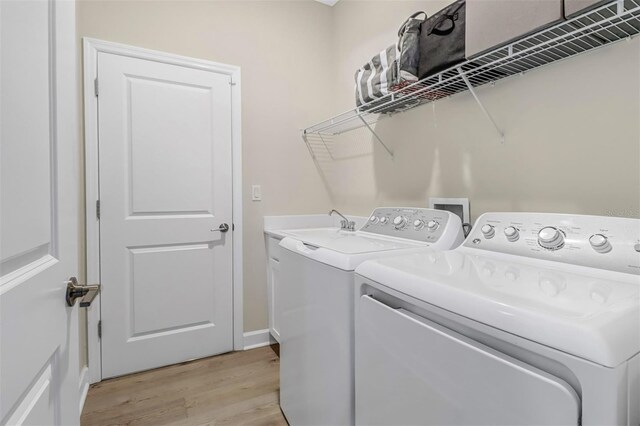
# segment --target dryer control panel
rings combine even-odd
[[[518,255],[640,275],[640,219],[578,215],[535,213],[486,213],[479,217],[472,231],[465,241],[465,247]]]
[[[367,232],[382,235],[432,243],[438,242],[445,233],[458,233],[461,229],[461,222],[459,218],[448,211],[423,208],[376,208],[365,224],[361,227],[359,231]]]

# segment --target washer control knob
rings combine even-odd
[[[594,234],[589,238],[589,242],[591,246],[596,252],[601,253],[609,253],[612,249],[611,245],[607,237],[601,234]]]
[[[405,217],[401,216],[396,216],[393,221],[393,225],[394,225],[396,229],[400,229],[404,227],[406,224],[407,220]]]
[[[495,268],[490,267],[492,266],[485,266],[487,265],[483,266],[481,270],[483,275],[487,277],[491,277],[494,274]]]
[[[561,231],[554,227],[543,227],[538,233],[538,242],[540,246],[546,249],[551,250],[556,250],[561,249],[564,245],[564,235]]]
[[[539,278],[539,287],[542,292],[549,297],[555,297],[565,289],[566,284],[555,279],[546,277]]]
[[[380,218],[380,224],[384,225],[388,223],[388,218],[385,216],[384,216]]]
[[[485,238],[489,239],[493,238],[495,234],[495,230],[494,226],[487,224],[486,224],[482,226],[481,231]]]
[[[638,243],[634,245],[634,250],[639,253],[640,253],[640,243]]]
[[[380,220],[377,216],[371,216],[369,219],[370,223],[373,224],[377,224]]]
[[[413,223],[415,230],[419,230],[422,229],[425,225],[424,221],[420,219],[416,219]]]
[[[431,220],[427,222],[426,226],[429,232],[434,232],[438,229],[439,225],[439,224],[437,221]]]
[[[519,275],[516,269],[507,269],[509,270],[505,271],[505,278],[510,281],[515,281],[518,279]]]
[[[519,238],[519,233],[518,229],[512,226],[508,227],[504,229],[504,234],[506,237],[508,241],[513,242],[517,241]]]

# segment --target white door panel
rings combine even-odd
[[[133,284],[132,303],[135,307],[132,324],[132,337],[147,336],[152,333],[205,325],[211,327],[215,325],[215,314],[209,307],[215,303],[215,288],[211,283],[215,282],[214,272],[210,265],[211,250],[207,244],[184,246],[131,249],[130,267],[133,272],[132,282]],[[197,294],[202,303],[191,303],[189,309],[174,309],[175,302],[184,298],[186,287],[189,293]],[[187,287],[175,283],[189,283]],[[160,314],[170,311],[170,315]]]
[[[131,216],[143,215],[212,213],[213,197],[213,182],[212,145],[211,86],[190,86],[179,82],[161,81],[128,77],[130,119],[130,140],[131,159],[130,172]],[[153,102],[153,108],[149,108],[149,102]],[[223,89],[228,90],[227,84]]]
[[[2,44],[2,178],[3,183],[2,204],[13,208],[3,209],[0,224],[2,231],[2,242],[0,248],[3,262],[14,260],[10,269],[27,264],[48,252],[51,236],[50,204],[51,196],[50,123],[51,119],[49,49],[48,41],[52,30],[49,20],[49,4],[43,1],[35,2],[6,1],[2,6],[1,36]],[[25,46],[30,46],[29,55],[25,54]],[[23,25],[31,30],[25,33]]]
[[[65,300],[66,280],[77,273],[78,189],[77,125],[75,66],[75,5],[71,2],[39,1],[0,1],[0,8],[0,112],[1,129],[0,164],[0,424],[77,424],[79,420],[78,399],[78,349],[77,308],[67,308]]]
[[[232,223],[231,145],[231,89],[229,76],[180,66],[101,52],[98,56],[99,95],[98,100],[101,217],[100,228],[103,340],[103,377],[109,377],[229,351],[233,349],[232,320],[232,241],[230,233],[211,232],[222,223]]]

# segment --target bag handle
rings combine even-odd
[[[456,13],[453,15],[444,15],[434,26],[431,30],[429,34],[433,34],[441,36],[445,36],[450,34],[454,31],[455,27],[455,22],[458,18],[458,14]],[[448,20],[452,21],[451,22],[451,27],[444,30],[436,28]]]
[[[456,9],[452,13],[443,15],[436,24],[434,24],[429,34],[433,34],[441,36],[445,36],[451,34],[455,29],[455,21],[457,21],[459,17],[458,12],[465,4],[465,2],[461,2]],[[451,21],[451,27],[443,30],[436,28],[448,20]]]
[[[428,17],[428,15],[423,11],[419,11],[414,13],[408,18],[405,21],[401,26],[398,31],[398,37],[402,37],[407,25],[411,19],[413,19],[422,14],[426,15],[425,16],[425,17],[422,21],[424,22]]]

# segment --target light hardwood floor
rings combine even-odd
[[[273,349],[268,347],[226,354],[130,375],[108,380],[92,385],[88,393],[81,419],[82,426],[101,425],[287,425],[279,407],[279,359]]]

